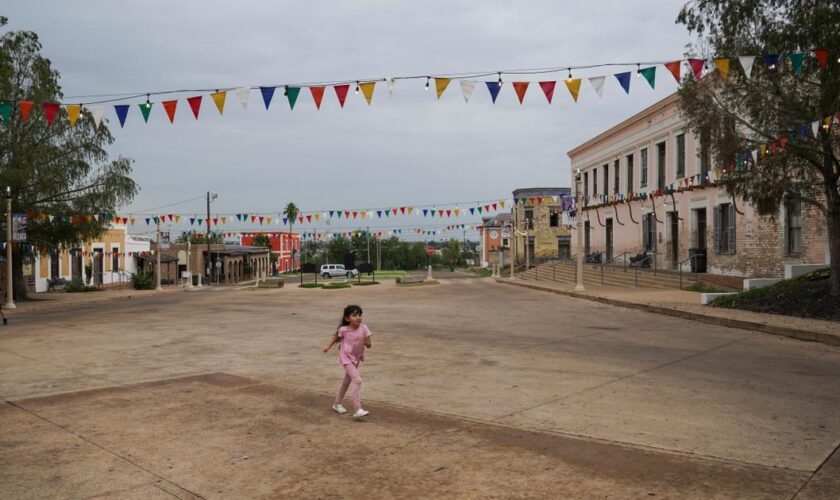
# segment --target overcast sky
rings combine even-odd
[[[398,81],[392,98],[384,83],[377,84],[371,107],[351,87],[344,110],[339,108],[333,89],[327,88],[320,111],[304,88],[293,112],[279,89],[267,112],[258,90],[251,91],[249,107],[244,111],[233,92],[228,95],[224,116],[220,116],[207,94],[196,122],[185,99],[195,91],[157,99],[147,125],[133,101],[124,130],[111,107],[105,113],[116,141],[110,154],[132,157],[140,194],[122,213],[204,213],[203,194],[209,190],[218,193],[212,212],[277,214],[291,200],[304,211],[456,204],[464,210],[470,202],[510,198],[512,189],[536,186],[570,186],[568,150],[677,90],[676,81],[659,65],[655,91],[642,79],[632,78],[629,97],[611,74],[635,69],[635,65],[573,72],[575,77],[608,76],[601,100],[585,80],[576,104],[562,82],[567,72],[526,76],[503,75],[503,81],[532,80],[523,106],[509,83],[505,83],[494,106],[483,82],[497,77],[482,77],[467,105],[455,80],[437,102],[433,88],[425,92],[425,79]],[[539,1],[451,1],[402,2],[381,0],[308,2],[104,1],[11,1],[5,2],[1,14],[9,17],[8,30],[35,30],[43,42],[43,53],[60,73],[66,103],[91,101],[73,96],[265,85],[570,66],[617,62],[662,61],[682,58],[689,37],[683,26],[673,23],[684,1],[664,0],[577,2]],[[387,226],[418,227],[450,223],[474,223],[479,217],[444,219],[405,218],[332,223],[332,229]],[[559,79],[553,104],[549,106],[536,81]],[[180,98],[174,126],[170,124],[159,101]],[[165,208],[156,208],[194,198],[199,199]],[[228,230],[252,226],[230,224]]]

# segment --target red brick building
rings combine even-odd
[[[255,232],[243,234],[240,238],[240,244],[244,246],[252,246],[255,237],[262,235],[268,236],[271,243],[271,251],[273,255],[277,257],[277,261],[276,270],[280,273],[286,273],[299,269],[300,265],[300,234],[296,233],[282,232]]]

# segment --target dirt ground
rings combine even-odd
[[[0,336],[0,477],[6,498],[594,498],[836,498],[840,489],[840,413],[840,348],[724,328],[501,285],[484,279],[451,279],[437,286],[398,288],[390,284],[341,290],[227,290],[135,295],[130,299],[18,314]],[[361,422],[329,410],[341,373],[334,354],[320,353],[347,302],[361,304],[375,341],[362,368],[364,405],[372,414]]]

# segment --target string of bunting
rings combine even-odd
[[[685,77],[702,78],[705,72],[717,71],[721,78],[727,79],[737,63],[746,78],[752,78],[756,59],[762,63],[767,75],[774,76],[783,70],[799,75],[807,68],[825,70],[831,55],[838,52],[825,48],[817,49],[789,54],[744,55],[709,59],[687,58],[663,62],[609,63],[584,66],[495,71],[468,75],[464,74],[404,76],[362,80],[358,79],[310,84],[293,84],[265,85],[199,90],[194,92],[207,92],[219,114],[223,116],[228,92],[235,93],[243,109],[248,107],[252,90],[259,90],[264,106],[268,110],[277,90],[281,88],[291,110],[295,108],[302,90],[307,88],[316,109],[320,110],[327,88],[331,86],[339,105],[343,110],[351,85],[355,84],[355,93],[363,95],[368,105],[371,105],[377,83],[385,83],[390,96],[394,95],[397,80],[424,80],[427,91],[433,80],[436,97],[439,101],[452,81],[458,81],[463,99],[468,104],[476,87],[483,82],[494,105],[504,85],[503,75],[528,75],[567,72],[567,78],[563,80],[572,100],[578,102],[583,79],[573,77],[573,71],[610,66],[636,66],[636,76],[645,80],[651,89],[655,89],[657,70],[661,65],[679,85]],[[34,100],[0,98],[0,120],[8,122],[16,109],[21,121],[29,121],[34,109],[40,109],[47,124],[51,126],[62,108],[71,127],[88,114],[98,128],[107,108],[102,104],[117,101],[112,106],[121,127],[125,126],[132,104],[124,102],[146,97],[145,102],[134,103],[146,124],[156,103],[151,101],[151,97],[184,93],[181,89],[138,93],[129,97],[113,97],[109,95],[107,99],[85,103],[59,102],[42,102],[38,108]],[[599,99],[603,96],[604,87],[609,75],[629,96],[633,70],[586,78]],[[558,80],[534,81],[513,81],[511,85],[520,104],[524,103],[525,97],[532,83],[537,83],[550,106]],[[198,120],[205,95],[196,95],[185,98],[192,116]],[[160,101],[170,123],[174,123],[180,100],[176,98]],[[492,75],[499,77],[495,80],[483,81],[473,79]]]

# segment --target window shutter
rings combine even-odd
[[[714,244],[713,244],[716,254],[721,254],[721,249],[720,245],[721,241],[721,209],[719,205],[714,208]]]
[[[735,239],[736,236],[735,231],[735,216],[736,216],[734,203],[728,205],[728,225],[729,223],[728,232],[729,239],[728,244],[728,253],[734,254],[736,250]]]
[[[643,215],[642,220],[643,242],[643,250],[646,251],[649,249],[649,219],[647,215]]]

